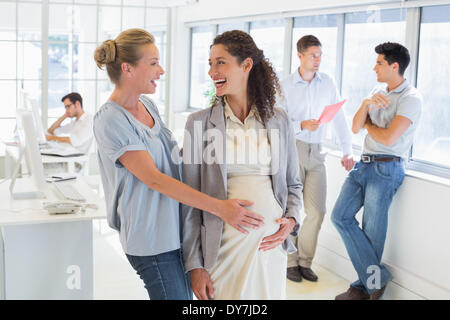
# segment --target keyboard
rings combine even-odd
[[[55,156],[66,157],[70,157],[81,156],[85,154],[81,153],[78,149],[74,148],[71,144],[67,143],[60,143],[53,141],[48,141],[47,143],[40,145],[40,153],[43,155]]]
[[[63,198],[63,199],[77,201],[83,202],[86,201],[86,200],[72,184],[58,182],[54,182],[53,184],[58,192]]]

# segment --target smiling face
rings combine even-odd
[[[227,51],[225,46],[221,44],[211,46],[209,62],[210,68],[208,74],[214,82],[217,96],[232,95],[238,95],[243,93],[241,92],[246,92],[249,74],[253,64],[252,58],[246,58],[240,65],[236,57],[233,56]]]
[[[142,56],[137,62],[136,66],[132,67],[133,71],[133,81],[136,88],[140,93],[147,94],[151,94],[155,93],[157,85],[156,81],[160,79],[160,76],[164,74],[164,70],[159,63],[159,52],[157,47],[153,44],[148,44],[141,47],[140,49]]]
[[[320,46],[310,46],[303,52],[298,52],[298,56],[300,60],[301,66],[305,71],[311,71],[315,72],[319,70],[320,64],[321,64],[322,50]]]

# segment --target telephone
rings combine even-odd
[[[43,204],[43,208],[49,212],[49,214],[65,214],[76,213],[85,207],[81,204],[72,202],[63,202],[59,201],[57,202],[44,202]]]

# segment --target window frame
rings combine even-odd
[[[14,5],[15,23],[14,29],[15,39],[0,39],[0,42],[14,42],[16,50],[16,62],[19,56],[19,43],[33,42],[41,44],[41,76],[37,79],[33,79],[23,78],[19,76],[18,62],[16,63],[15,78],[1,78],[0,81],[15,81],[15,109],[19,109],[19,90],[20,82],[29,80],[38,81],[40,84],[40,107],[43,126],[47,128],[50,122],[54,120],[54,117],[49,116],[48,100],[49,96],[48,91],[50,82],[57,80],[69,81],[69,90],[74,91],[79,84],[83,82],[95,82],[95,92],[93,97],[94,113],[104,101],[99,101],[100,95],[100,84],[105,81],[110,81],[99,75],[100,70],[96,69],[95,76],[89,77],[79,77],[75,76],[73,68],[74,60],[74,45],[93,45],[96,47],[102,43],[99,40],[99,15],[101,8],[112,7],[120,9],[120,31],[124,30],[123,20],[124,12],[127,8],[135,8],[142,9],[144,13],[143,29],[163,33],[163,43],[166,47],[162,51],[167,51],[167,25],[151,26],[147,25],[147,21],[149,13],[149,9],[158,9],[171,10],[167,7],[153,6],[151,0],[144,0],[141,5],[127,5],[124,0],[120,0],[118,4],[104,4],[99,1],[95,1],[92,3],[87,3],[74,0],[67,1],[49,0],[36,1],[26,0],[3,0],[2,3],[10,3]],[[80,41],[72,37],[76,34],[73,21],[70,30],[70,34],[67,32],[68,40],[49,40],[50,22],[49,24],[50,8],[54,5],[64,5],[72,8],[71,14],[74,18],[74,7],[79,6],[86,8],[90,7],[94,8],[96,17],[95,30],[95,40],[89,41]],[[20,16],[19,7],[24,4],[29,4],[40,5],[40,12],[38,13],[41,20],[40,31],[41,36],[39,40],[29,40],[19,39],[19,33],[20,29],[18,16]],[[50,44],[67,44],[69,47],[68,55],[70,60],[70,66],[68,78],[49,78],[49,72],[48,53]],[[8,116],[2,116],[0,113],[0,120],[12,120],[16,117]],[[165,99],[165,91],[162,95]],[[164,110],[168,107],[164,105]]]
[[[375,6],[364,6],[360,4],[346,7],[340,7],[286,12],[274,14],[267,14],[248,16],[230,19],[219,19],[212,21],[186,23],[187,27],[191,28],[191,40],[192,42],[192,28],[198,26],[209,24],[213,24],[214,30],[218,30],[218,24],[242,22],[250,25],[251,22],[262,20],[271,20],[279,18],[282,16],[285,20],[285,40],[292,39],[292,34],[294,26],[293,20],[297,17],[304,16],[308,16],[336,14],[338,19],[338,27],[336,55],[336,64],[335,81],[339,91],[342,95],[343,79],[343,70],[345,31],[345,14],[360,11],[369,11],[368,8],[381,10],[396,9],[406,9],[405,46],[409,49],[411,60],[409,67],[406,71],[405,76],[414,86],[417,86],[418,58],[418,54],[420,47],[420,13],[422,8],[431,6],[448,5],[448,1],[441,1],[437,0],[428,2],[419,0],[412,3],[382,3]],[[413,144],[410,150],[408,160],[406,163],[406,169],[446,178],[450,180],[450,167],[436,163],[412,158],[412,152]],[[293,43],[285,41],[283,60],[283,76],[285,77],[289,74],[291,62],[291,50]],[[324,145],[329,148],[339,150],[337,138],[333,134],[333,139],[325,141]],[[353,154],[358,157],[362,151],[362,146],[353,144]],[[190,105],[190,89],[186,111],[195,111]],[[190,55],[189,71],[189,75],[191,75],[192,66],[191,65],[192,58]],[[190,52],[192,55],[192,44],[191,42]],[[289,66],[288,70],[285,69]]]
[[[189,88],[187,98],[187,110],[193,112],[201,110],[203,110],[203,108],[191,105],[192,89],[192,74],[193,66],[192,68],[193,48],[193,35],[195,31],[194,29],[198,28],[203,29],[204,25],[199,25],[201,26],[192,27],[190,28],[189,37],[190,37],[189,42]],[[218,24],[214,24],[210,26],[212,34],[212,39],[214,39],[217,34],[218,30]]]

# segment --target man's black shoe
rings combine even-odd
[[[313,272],[311,268],[307,268],[299,266],[300,273],[302,277],[309,281],[315,282],[318,280],[318,276]]]
[[[297,266],[294,267],[288,267],[287,270],[287,278],[292,281],[297,282],[301,282],[302,278],[302,276],[299,269],[301,268]]]

